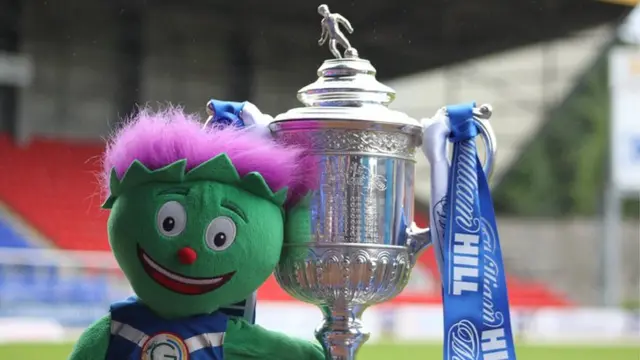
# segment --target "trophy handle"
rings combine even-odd
[[[409,249],[409,259],[412,266],[416,264],[415,263],[420,254],[433,242],[431,228],[419,228],[415,222],[411,224],[411,226],[406,228],[407,241],[406,243]]]
[[[442,109],[424,125],[424,136],[423,150],[431,166],[431,199],[430,220],[431,228],[420,228],[414,223],[406,229],[407,239],[411,261],[414,265],[417,258],[432,242],[436,244],[436,257],[440,271],[442,272],[444,261],[441,243],[444,235],[445,217],[445,203],[448,186],[448,178],[450,165],[449,152],[449,143],[447,139],[450,133],[446,109]],[[495,134],[488,120],[492,115],[492,107],[487,103],[473,110],[473,119],[479,130],[479,134],[483,140],[486,151],[486,158],[482,166],[487,178],[491,178],[494,168],[497,150],[497,144]]]
[[[495,134],[492,127],[488,121],[493,113],[491,105],[487,104],[483,104],[479,108],[475,108],[473,112],[474,114],[474,119],[484,143],[486,151],[486,158],[483,164],[483,169],[487,179],[490,179],[493,174],[497,150],[497,143]]]

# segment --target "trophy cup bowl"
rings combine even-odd
[[[287,239],[275,277],[283,289],[299,300],[320,306],[325,319],[316,332],[316,337],[324,345],[329,359],[353,359],[357,348],[370,337],[359,318],[366,307],[386,301],[397,295],[407,285],[417,248],[425,248],[428,243],[428,229],[414,234],[407,232],[407,224],[414,216],[414,154],[422,139],[422,129],[419,122],[386,107],[394,98],[393,90],[375,81],[375,70],[367,60],[350,58],[327,60],[318,71],[319,77],[317,82],[300,90],[298,97],[307,107],[292,110],[275,118],[270,125],[271,134],[279,141],[304,146],[315,158],[318,185],[306,200],[307,205],[288,217]]]
[[[326,60],[318,70],[318,80],[298,91],[298,99],[306,106],[290,110],[276,117],[269,127],[276,141],[303,146],[314,158],[316,186],[303,203],[288,214],[284,248],[275,275],[281,287],[296,299],[318,306],[324,317],[315,334],[325,349],[327,360],[353,360],[359,347],[370,337],[361,320],[362,313],[369,306],[390,300],[403,290],[407,283],[416,258],[431,242],[429,229],[420,229],[413,225],[414,209],[415,153],[422,143],[423,129],[420,122],[388,107],[395,97],[395,91],[375,80],[376,71],[369,61],[358,57],[358,52],[347,43],[344,59],[335,48],[336,41],[330,41],[330,48],[336,59]],[[495,151],[490,127],[482,122],[481,127],[489,156]],[[347,21],[338,14],[330,14],[327,6],[319,10],[323,16],[323,37],[325,37],[325,20],[332,16]],[[326,36],[340,40],[344,35],[335,33],[336,28],[330,28]],[[491,108],[485,107],[480,111],[488,118]]]

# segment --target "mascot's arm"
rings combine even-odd
[[[110,315],[107,315],[94,323],[84,331],[76,343],[72,352],[68,360],[105,360],[110,340]]]
[[[259,359],[268,360],[325,360],[323,351],[320,345],[309,341],[293,338],[281,333],[269,331],[257,325],[248,324],[244,319],[229,319],[227,329],[224,340],[224,356],[225,360]]]

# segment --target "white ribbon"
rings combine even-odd
[[[245,124],[246,127],[251,129],[265,136],[270,136],[269,124],[273,121],[273,117],[267,114],[262,113],[255,105],[247,101],[244,106],[240,114],[240,117]]]
[[[444,108],[439,110],[432,118],[426,118],[421,121],[423,128],[423,135],[422,150],[430,164],[431,170],[430,176],[431,180],[431,186],[430,221],[431,235],[436,254],[436,258],[441,277],[444,270],[444,257],[442,251],[444,238],[445,214],[445,204],[448,186],[449,164],[447,140],[451,132],[447,115]]]

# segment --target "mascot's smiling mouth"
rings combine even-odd
[[[220,276],[208,278],[194,277],[187,277],[171,271],[160,265],[156,262],[138,245],[138,256],[147,274],[159,284],[171,291],[186,295],[200,295],[215,290],[223,285],[231,279],[235,272],[231,272]]]

